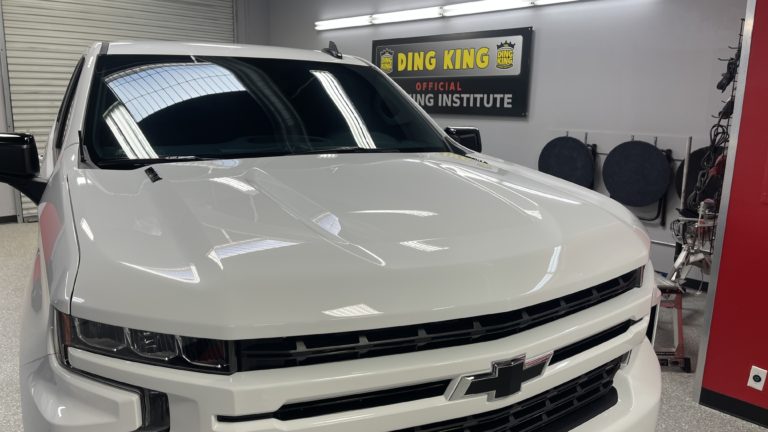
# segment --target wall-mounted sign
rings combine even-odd
[[[524,28],[373,41],[373,62],[409,93],[427,112],[434,113],[527,117],[530,80],[530,70],[533,29]]]

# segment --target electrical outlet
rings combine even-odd
[[[747,386],[755,389],[759,391],[763,391],[768,372],[764,369],[760,368],[756,366],[752,366],[749,376]]]

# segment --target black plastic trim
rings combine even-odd
[[[77,63],[71,76],[56,117],[54,130],[54,148],[57,153],[62,149],[64,142],[64,135],[67,128],[67,123],[72,106],[74,98],[85,61],[85,57],[83,55]]]
[[[482,141],[479,129],[475,127],[449,127],[444,128],[445,133],[459,144],[477,153],[482,153]]]
[[[559,298],[516,310],[488,315],[397,327],[337,333],[236,341],[236,348],[238,363],[238,371],[246,371],[283,368],[384,356],[466,345],[502,339],[571,315],[617,297],[641,285],[643,271],[642,267],[593,287]]]
[[[76,374],[103,384],[136,394],[140,399],[142,411],[142,426],[133,432],[170,432],[170,409],[167,395],[164,393],[123,383],[74,368],[60,361],[59,363],[69,371]]]
[[[35,203],[39,204],[47,184],[46,180],[38,177],[40,167],[37,149],[34,137],[30,134],[22,133],[5,133],[0,135],[0,161],[2,161],[2,168],[0,174],[0,181],[17,189]]]
[[[631,326],[638,321],[629,320],[582,340],[576,342],[567,346],[555,350],[551,360],[552,364],[562,361],[595,347],[627,332]]]
[[[768,409],[760,407],[708,389],[702,388],[699,402],[703,405],[716,410],[739,418],[752,423],[768,428]]]
[[[615,387],[611,387],[608,393],[594,400],[590,404],[589,409],[578,410],[560,418],[546,426],[546,432],[563,432],[570,431],[587,422],[607,411],[618,403],[618,393]]]
[[[653,343],[655,334],[656,324],[656,318],[658,307],[659,306],[655,305],[651,308],[650,315],[650,319],[646,334],[647,337],[650,342]]]
[[[450,379],[442,381],[383,390],[362,394],[351,395],[321,400],[289,404],[285,405],[275,412],[242,416],[217,416],[219,422],[241,422],[273,418],[284,421],[362,409],[414,401],[444,395],[450,383]]]
[[[328,47],[326,48],[321,49],[322,52],[327,54],[333,57],[338,59],[342,59],[343,57],[342,53],[339,50],[336,43],[334,41],[330,41]]]
[[[5,183],[16,189],[27,197],[36,204],[40,204],[42,197],[47,186],[47,180],[37,177],[26,177],[8,176],[0,175],[0,182]]]
[[[239,416],[227,416],[221,415],[217,417],[218,421],[231,423],[252,421],[268,419],[292,420],[349,411],[414,401],[445,394],[451,381],[445,380],[403,387],[393,388],[365,393],[355,394],[326,399],[287,404],[274,412],[254,414]],[[609,329],[560,349],[556,350],[549,364],[565,360],[622,334],[628,330],[636,321],[627,321]],[[523,383],[540,375],[548,363],[541,363],[540,368],[532,367],[524,370]]]

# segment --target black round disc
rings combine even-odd
[[[539,171],[543,172],[574,183],[584,187],[591,188],[594,182],[594,158],[591,151],[584,143],[577,139],[572,137],[563,136],[554,139],[547,143],[540,154],[538,165]]]
[[[697,183],[699,172],[704,169],[702,165],[705,158],[709,152],[709,147],[704,147],[691,152],[689,159],[692,168],[688,172],[686,185],[686,189],[690,192]],[[683,162],[677,168],[675,176],[675,186],[678,196],[681,196],[683,173],[685,163]],[[711,161],[713,164],[717,158],[723,153],[723,147],[717,147]],[[705,198],[712,198],[714,197],[708,196]]]
[[[639,207],[650,205],[659,201],[667,191],[671,182],[672,172],[669,161],[664,153],[653,145],[643,141],[630,141],[621,144],[610,151],[603,165],[603,180],[611,197],[624,205]]]

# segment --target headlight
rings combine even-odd
[[[168,367],[209,373],[228,374],[235,373],[229,356],[234,347],[234,342],[179,336],[126,328],[80,319],[57,311],[56,329],[59,354],[63,362],[68,364],[68,348],[75,348],[108,356],[133,361]]]

